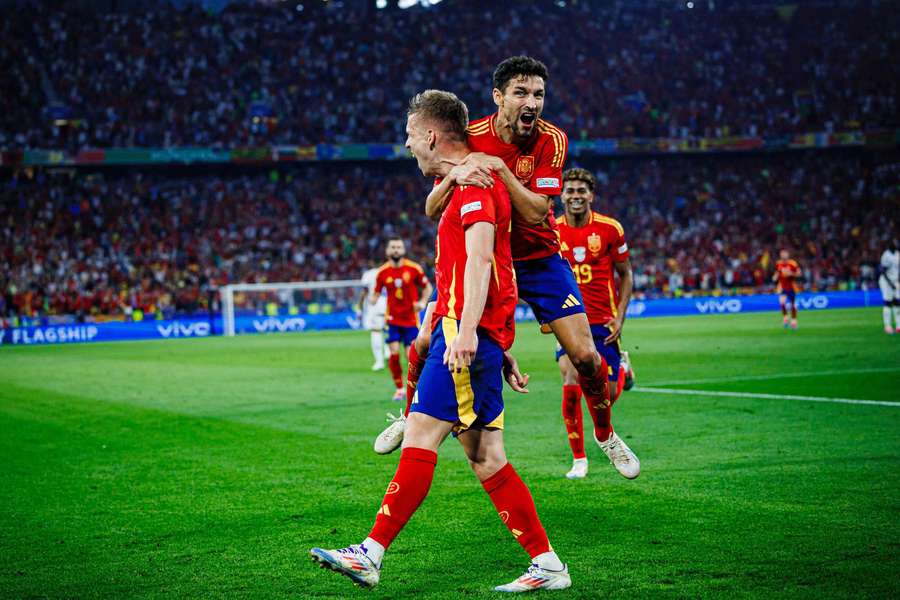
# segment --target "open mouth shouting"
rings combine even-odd
[[[527,133],[530,133],[535,124],[537,117],[536,113],[527,112],[520,115],[519,120],[519,129]]]

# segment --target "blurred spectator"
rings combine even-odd
[[[227,283],[357,279],[370,258],[381,259],[384,240],[394,234],[407,239],[411,257],[428,265],[433,257],[434,225],[421,214],[428,184],[407,160],[402,162],[305,164],[268,172],[257,169],[199,172],[193,169],[135,174],[38,171],[0,182],[0,316],[78,315],[82,319],[167,316],[207,310],[218,286]],[[637,293],[643,297],[769,290],[774,258],[779,248],[788,247],[803,266],[807,289],[849,289],[873,284],[877,259],[900,222],[900,156],[886,156],[873,163],[871,155],[809,152],[772,157],[746,156],[610,160],[600,158],[582,164],[596,172],[600,183],[595,208],[623,222],[632,252]]]
[[[692,11],[677,2],[559,2],[544,0],[518,4],[514,10],[475,0],[454,0],[408,10],[353,10],[338,3],[307,2],[299,13],[294,3],[233,4],[221,13],[207,12],[192,4],[180,9],[159,1],[134,12],[98,12],[51,0],[33,0],[20,10],[6,10],[0,23],[0,149],[147,146],[224,146],[402,141],[403,113],[408,97],[427,86],[452,90],[468,102],[474,117],[491,112],[491,72],[497,61],[525,51],[545,61],[552,72],[545,115],[575,139],[614,137],[716,137],[899,127],[900,13],[894,3],[863,0],[834,3],[804,3],[782,8],[750,2],[719,2],[717,11],[700,1]]]

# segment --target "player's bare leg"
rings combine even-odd
[[[387,414],[389,425],[377,437],[374,443],[374,451],[379,454],[388,454],[399,448],[404,438],[406,422],[414,396],[419,376],[428,354],[430,346],[431,332],[430,324],[436,302],[430,302],[427,306],[423,323],[414,342],[410,347],[408,357],[406,393],[406,408],[399,416],[395,416],[391,413]]]
[[[581,407],[581,389],[578,385],[577,373],[567,355],[562,355],[559,360],[558,364],[563,384],[562,393],[562,413],[573,458],[572,468],[565,474],[568,479],[583,479],[588,473],[588,460],[585,453],[584,442],[583,419]]]
[[[534,502],[529,490],[506,458],[501,429],[471,429],[460,434],[458,438],[469,460],[469,464],[491,499],[498,513],[516,540],[528,553],[531,558],[531,564],[524,574],[510,583],[496,587],[495,591],[512,592],[523,592],[541,589],[552,590],[566,589],[572,585],[567,568],[552,549],[544,529],[538,517]]]
[[[586,314],[580,313],[553,320],[549,325],[578,374],[578,382],[588,402],[597,405],[609,406],[611,401],[609,396],[608,377],[604,361],[596,350]]]
[[[796,299],[791,302],[791,320],[790,327],[795,330],[798,328],[797,312]]]
[[[453,423],[439,420],[421,413],[410,415],[406,439],[399,464],[380,504],[372,530],[362,543],[334,550],[313,547],[310,551],[311,558],[322,567],[339,573],[348,577],[358,585],[369,588],[374,587],[379,581],[382,561],[384,553],[427,496],[433,477],[437,460],[437,449],[452,430]]]

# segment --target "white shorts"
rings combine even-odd
[[[884,303],[887,304],[896,301],[900,301],[900,294],[895,286],[890,283],[886,277],[883,275],[879,277],[879,285]]]
[[[364,312],[363,323],[363,327],[368,330],[383,330],[385,326],[385,316],[384,312],[378,312],[376,308],[369,308]]]

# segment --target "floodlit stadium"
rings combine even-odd
[[[527,2],[320,0],[0,0],[0,477],[0,596],[7,598],[240,597],[483,597],[536,591],[562,598],[634,597],[887,598],[900,594],[900,152],[900,4],[892,0],[620,0]]]

